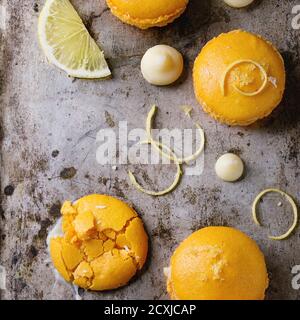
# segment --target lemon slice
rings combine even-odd
[[[38,31],[39,41],[44,52],[50,63],[65,71],[68,75],[77,78],[103,78],[112,75],[107,64],[103,53],[98,46],[87,30],[80,17],[72,5],[69,0],[47,0],[39,18]]]

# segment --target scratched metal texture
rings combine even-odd
[[[271,282],[266,299],[298,299],[300,292],[291,287],[291,268],[300,262],[300,237],[299,229],[286,241],[278,242],[267,240],[268,231],[279,234],[290,225],[292,212],[288,204],[284,202],[282,207],[277,207],[278,197],[270,196],[263,202],[261,217],[265,227],[259,228],[251,221],[250,206],[256,194],[264,188],[277,187],[287,191],[300,203],[299,178],[300,117],[299,106],[300,95],[299,40],[300,31],[291,29],[292,7],[300,1],[262,0],[243,10],[231,9],[221,1],[191,0],[187,11],[173,24],[164,28],[142,31],[123,24],[110,14],[104,0],[72,1],[94,37],[102,46],[113,72],[113,79],[105,81],[74,80],[46,62],[37,40],[37,20],[44,1],[30,0],[1,0],[0,85],[1,125],[1,251],[0,262],[7,270],[7,291],[1,290],[1,299],[74,299],[72,289],[64,284],[53,285],[55,281],[45,242],[47,234],[60,215],[59,209],[65,199],[76,199],[89,193],[104,193],[119,197],[132,204],[144,220],[150,239],[150,249],[148,262],[142,273],[127,286],[118,290],[103,293],[81,292],[83,299],[167,299],[163,268],[168,265],[171,254],[182,239],[199,228],[212,225],[223,225],[237,227],[255,239],[265,254]],[[206,42],[216,35],[237,28],[242,28],[260,34],[275,44],[284,56],[287,70],[287,90],[281,106],[267,119],[247,128],[230,127],[219,124],[202,112],[194,97],[191,72],[195,57]],[[153,198],[136,191],[128,181],[127,166],[119,166],[115,171],[109,166],[101,167],[95,160],[96,149],[95,136],[100,128],[117,129],[119,121],[128,121],[129,128],[141,128],[149,108],[155,102],[160,108],[155,126],[171,128],[182,124],[183,115],[176,106],[186,104],[195,106],[194,116],[204,127],[207,139],[204,173],[200,176],[184,177],[179,187],[166,197]],[[185,75],[173,86],[157,88],[143,81],[139,66],[141,58],[146,49],[160,43],[173,45],[185,55]],[[214,164],[217,157],[227,151],[235,152],[243,158],[247,167],[244,179],[234,184],[222,183],[214,174]],[[133,167],[145,185],[164,187],[173,174],[173,168],[162,166],[143,166],[144,175],[138,167]]]

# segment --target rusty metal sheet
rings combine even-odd
[[[192,0],[183,16],[167,28],[142,31],[123,24],[110,14],[104,0],[72,1],[94,37],[102,46],[113,71],[113,80],[101,81],[73,80],[46,62],[37,42],[37,20],[44,1],[32,0],[1,0],[0,77],[1,133],[1,250],[0,263],[7,272],[6,290],[0,290],[2,299],[73,299],[74,295],[70,287],[61,283],[53,288],[54,277],[45,242],[47,234],[59,216],[61,203],[66,199],[75,199],[90,193],[105,193],[120,197],[133,204],[145,222],[151,241],[151,248],[147,265],[141,274],[126,287],[110,292],[101,293],[81,292],[83,299],[159,299],[167,297],[163,268],[168,265],[171,254],[180,241],[193,231],[208,225],[227,225],[239,228],[254,238],[265,253],[271,280],[267,295],[267,299],[296,299],[300,297],[300,291],[292,288],[292,267],[300,263],[300,237],[299,228],[287,241],[277,242],[266,239],[270,227],[276,233],[284,232],[291,221],[291,211],[287,203],[279,211],[274,201],[265,201],[263,218],[266,228],[256,228],[251,219],[250,206],[257,192],[270,186],[284,189],[300,201],[299,180],[300,115],[299,108],[300,95],[299,40],[300,31],[292,29],[292,8],[299,1],[262,0],[245,10],[231,9],[220,0],[204,1]],[[191,71],[195,57],[206,42],[217,34],[236,28],[242,28],[260,34],[274,43],[285,57],[288,78],[286,94],[283,103],[268,119],[246,128],[231,128],[215,122],[198,107],[193,92]],[[196,106],[195,115],[203,125],[207,138],[204,172],[201,176],[184,176],[180,186],[172,193],[164,197],[153,198],[136,191],[127,179],[127,165],[118,166],[116,170],[109,166],[99,166],[96,161],[96,134],[100,128],[117,129],[119,121],[128,121],[128,128],[140,128],[152,103],[160,107],[156,127],[171,127],[182,121],[182,115],[175,106],[185,104]],[[139,68],[140,60],[146,49],[159,43],[174,45],[185,55],[185,74],[176,85],[164,88],[153,87],[143,80]],[[245,178],[236,184],[224,184],[215,177],[213,165],[217,157],[230,149],[243,158],[247,166]],[[163,166],[156,168],[146,166],[145,181],[164,185],[166,177],[174,174]]]

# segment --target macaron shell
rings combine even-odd
[[[122,21],[128,24],[133,25],[142,29],[146,29],[152,27],[161,27],[166,25],[172,22],[182,14],[185,10],[189,0],[159,0],[161,1],[146,0],[142,1],[138,0],[133,0],[129,1],[125,0],[107,0],[107,4],[113,14],[117,17]]]
[[[142,268],[146,260],[147,255],[144,253],[147,253],[148,247],[148,238],[144,230],[144,227],[142,221],[138,218],[134,218],[128,225],[125,232],[125,237],[127,240],[130,248],[135,254],[135,259],[139,266],[139,268]]]
[[[78,212],[91,212],[94,216],[96,220],[97,226],[99,231],[107,229],[112,229],[116,231],[120,231],[125,225],[129,220],[137,216],[136,212],[124,202],[113,197],[102,195],[95,194],[93,195],[89,195],[82,198],[75,202],[73,206]]]
[[[54,266],[61,276],[67,281],[71,281],[71,273],[68,271],[64,261],[62,257],[62,238],[52,238],[50,241],[50,253]]]
[[[143,223],[134,210],[127,204],[111,196],[94,194],[84,197],[73,203],[66,201],[62,207],[61,211],[62,215],[63,234],[54,237],[50,239],[50,253],[54,266],[66,281],[71,282],[83,288],[91,290],[105,290],[114,289],[127,284],[130,280],[143,266],[146,260],[148,251],[148,237],[145,231]]]
[[[221,35],[207,43],[200,53],[195,62],[193,73],[195,95],[205,111],[218,121],[232,125],[238,125],[245,126],[250,124],[269,115],[278,105],[282,99],[285,87],[285,71],[283,59],[278,51],[268,42],[261,37],[242,30],[237,30]],[[233,88],[234,78],[228,74],[225,83],[226,94],[224,95],[221,89],[221,83],[222,77],[229,65],[240,60],[252,60],[262,65],[268,73],[269,80],[265,89],[260,93],[254,96],[245,96],[241,94]],[[262,84],[262,80],[255,79],[253,86],[255,86],[248,91],[252,92],[257,90]],[[275,85],[269,79],[275,80]]]
[[[200,230],[194,233],[185,240],[182,243],[176,250],[171,259],[171,275],[168,285],[168,290],[172,299],[189,300],[260,300],[264,299],[265,291],[268,286],[268,276],[264,257],[262,253],[255,242],[243,233],[233,228],[221,227],[209,227]]]
[[[117,288],[124,285],[135,275],[136,271],[136,267],[134,263],[127,254],[122,254],[116,251],[117,252],[107,252],[98,258],[91,262],[91,267],[94,274],[94,278],[90,290],[98,291],[102,291]]]

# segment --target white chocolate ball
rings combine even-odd
[[[161,86],[168,85],[174,82],[179,78],[182,73],[184,64],[182,54],[175,49],[169,46],[165,45],[157,45],[147,50],[143,57],[141,61],[141,71],[144,78],[151,84]]]
[[[236,8],[240,8],[245,7],[249,5],[253,2],[255,1],[253,0],[224,0],[225,3],[232,7]]]
[[[218,177],[223,180],[228,182],[232,182],[236,181],[243,175],[244,169],[244,165],[242,160],[236,155],[231,153],[229,153],[222,155],[217,161],[215,166],[215,170]]]

